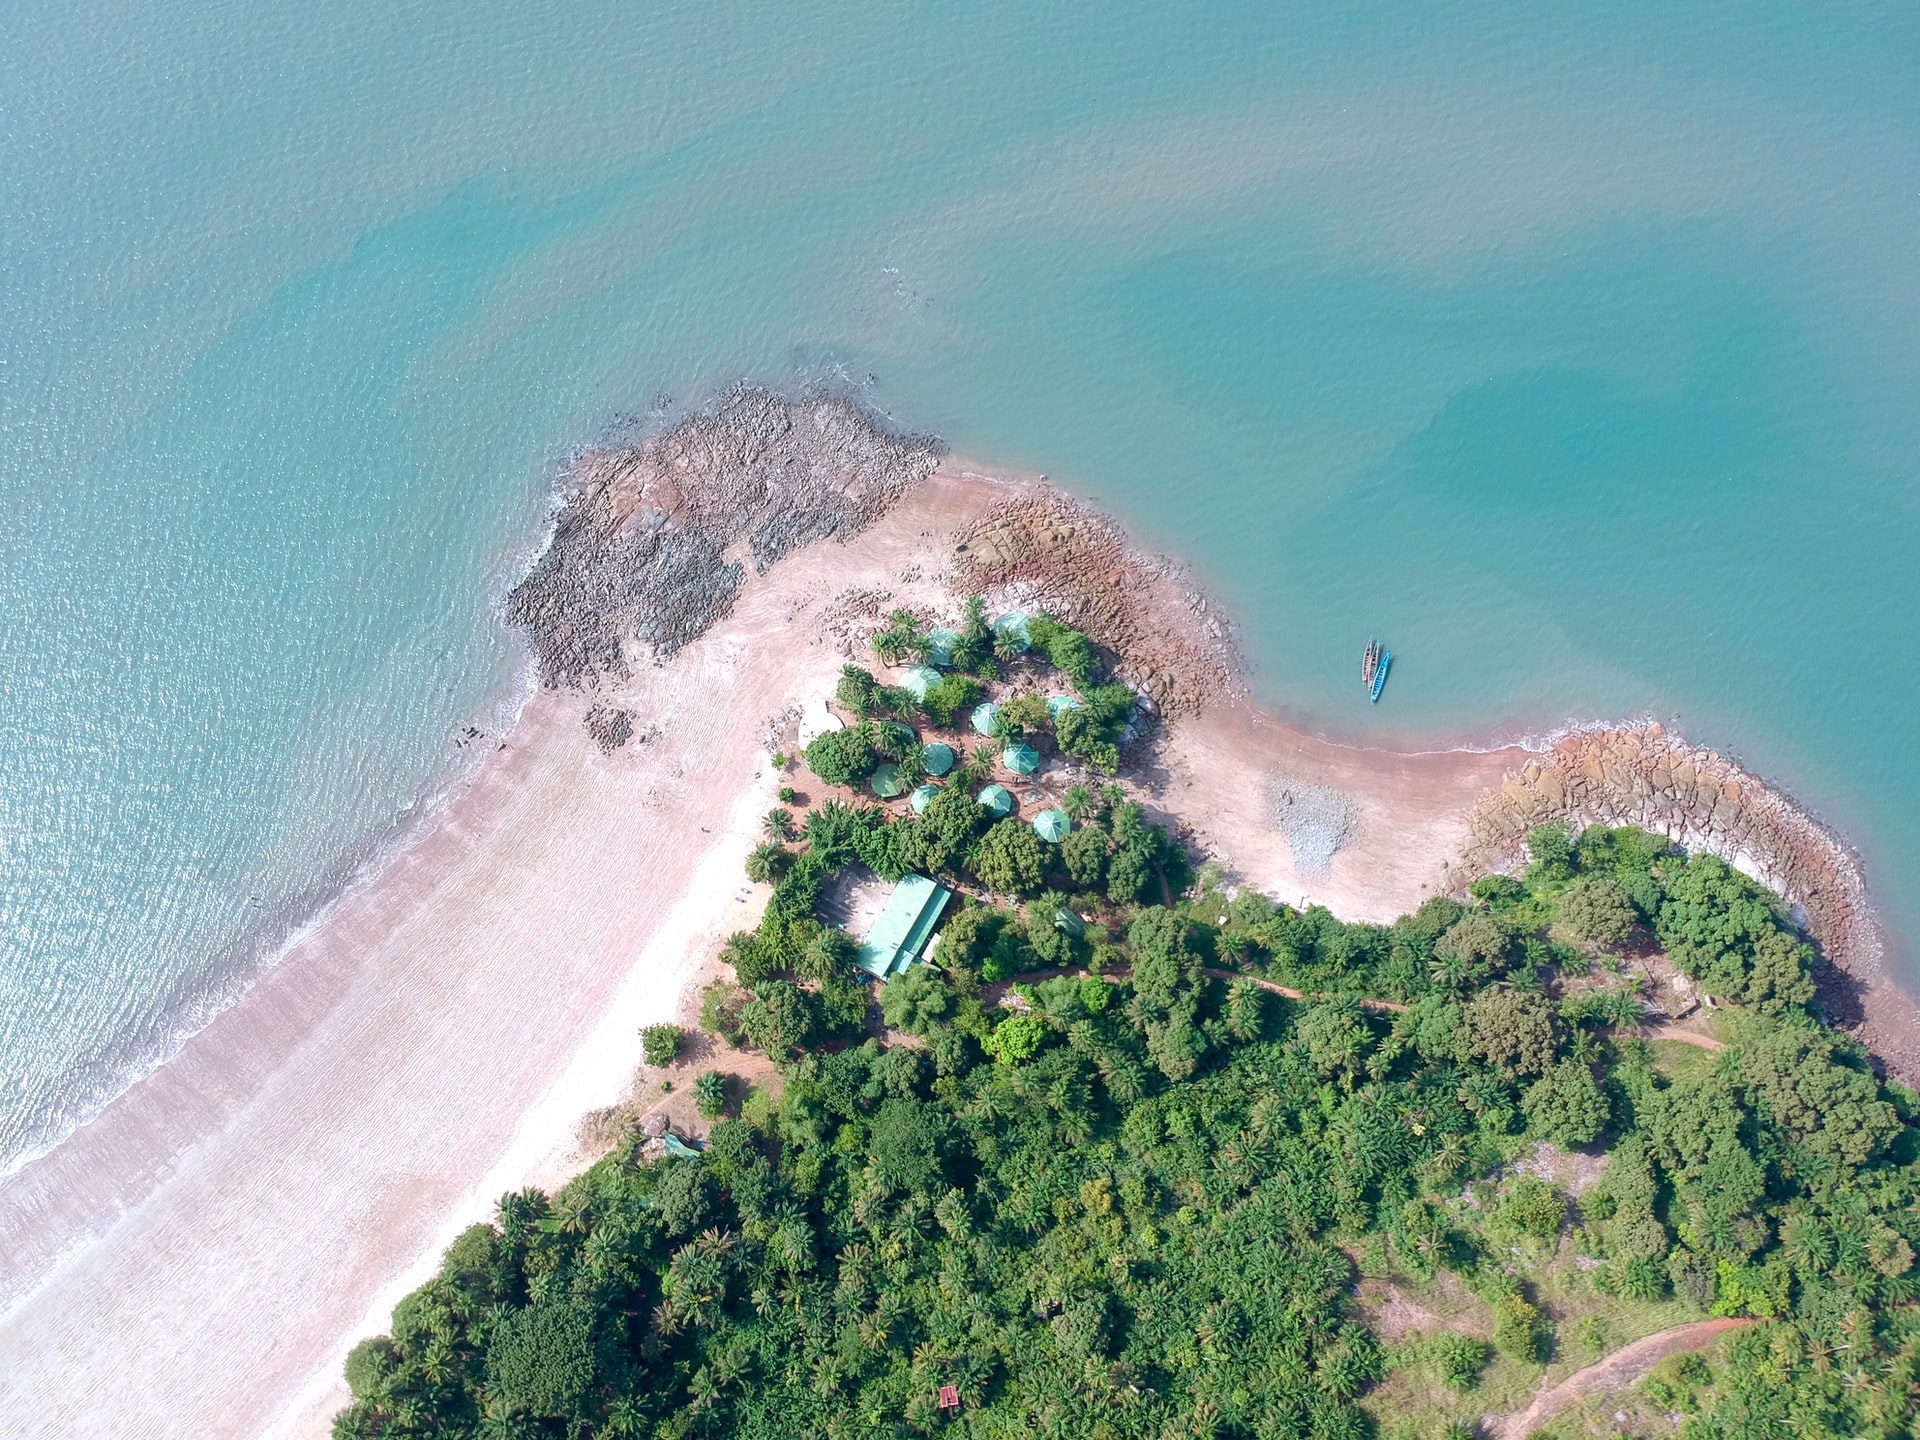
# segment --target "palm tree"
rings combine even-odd
[[[1094,802],[1094,795],[1088,786],[1076,784],[1067,788],[1062,797],[1061,808],[1076,824],[1083,819],[1091,809]]]

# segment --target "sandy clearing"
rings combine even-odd
[[[1494,1421],[1490,1432],[1501,1440],[1521,1440],[1590,1394],[1618,1391],[1638,1381],[1666,1356],[1706,1349],[1723,1334],[1759,1323],[1749,1318],[1721,1318],[1689,1323],[1636,1340],[1552,1386],[1543,1385],[1525,1411]]]

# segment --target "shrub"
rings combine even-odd
[[[1579,941],[1605,949],[1615,948],[1627,939],[1637,923],[1637,913],[1624,888],[1615,880],[1602,876],[1588,875],[1576,880],[1559,900],[1559,916],[1568,933]]]
[[[710,1119],[719,1117],[725,1110],[727,1103],[727,1079],[717,1071],[709,1070],[698,1076],[693,1085],[693,1093],[698,1111],[702,1116]]]
[[[650,1066],[664,1066],[672,1064],[678,1057],[684,1045],[685,1033],[682,1027],[674,1024],[654,1024],[646,1027],[641,1031],[644,1061]]]
[[[543,1303],[512,1311],[496,1328],[488,1352],[488,1370],[497,1394],[517,1409],[536,1417],[563,1419],[572,1417],[591,1386],[595,1365],[590,1323],[586,1314],[566,1303]]]
[[[824,782],[835,785],[852,785],[872,771],[878,763],[875,747],[875,732],[870,724],[863,722],[859,725],[821,734],[806,747],[804,758],[809,768]]]
[[[1037,1016],[1016,1013],[1003,1018],[982,1043],[985,1050],[993,1059],[1003,1064],[1019,1064],[1034,1058],[1050,1034],[1050,1027]]]
[[[1534,1177],[1526,1176],[1515,1181],[1499,1208],[1500,1219],[1526,1235],[1543,1241],[1557,1239],[1566,1220],[1567,1208],[1565,1200],[1553,1187]]]
[[[1493,1305],[1495,1320],[1494,1345],[1504,1354],[1523,1363],[1538,1363],[1544,1356],[1547,1337],[1538,1309],[1518,1294],[1510,1294],[1497,1299]]]
[[[1471,1390],[1478,1385],[1481,1372],[1492,1351],[1484,1341],[1454,1332],[1446,1332],[1432,1337],[1425,1344],[1425,1359],[1437,1379],[1449,1389],[1462,1392]]]

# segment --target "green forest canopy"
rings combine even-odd
[[[782,1058],[783,1091],[717,1123],[699,1159],[643,1162],[637,1137],[556,1194],[515,1193],[450,1248],[439,1275],[396,1307],[391,1334],[355,1348],[336,1436],[553,1437],[996,1436],[1425,1437],[1480,1414],[1475,1387],[1507,1373],[1530,1385],[1547,1356],[1582,1353],[1574,1303],[1658,1325],[1707,1314],[1758,1318],[1720,1357],[1662,1367],[1654,1384],[1685,1437],[1908,1436],[1920,1394],[1919,1145],[1914,1096],[1876,1081],[1857,1045],[1820,1027],[1808,971],[1813,958],[1776,899],[1711,857],[1684,857],[1636,830],[1542,831],[1525,875],[1481,881],[1469,905],[1437,898],[1391,926],[1352,925],[1255,896],[1193,891],[1174,847],[1129,807],[1110,805],[1074,834],[1098,837],[1078,861],[1055,849],[1045,897],[1019,909],[972,903],[948,922],[937,971],[909,971],[877,997],[894,1043],[864,1037],[872,995],[845,980],[846,941],[811,913],[826,873],[895,846],[961,870],[971,842],[949,817],[895,823],[849,807],[815,814],[760,928],[729,945],[740,983],[710,996],[705,1021]],[[1611,1030],[1633,1007],[1591,985],[1595,934],[1622,943],[1620,896],[1645,935],[1730,1004],[1722,1053],[1692,1052],[1684,1084],[1642,1043]],[[1352,1295],[1361,1272],[1416,1285],[1453,1278],[1492,1316],[1493,1346],[1458,1333],[1383,1342]],[[1543,1140],[1607,1154],[1605,1177],[1578,1201],[1506,1167]],[[994,1003],[993,978],[1035,971],[1017,1010]],[[1287,1003],[1255,980],[1277,980],[1326,998]],[[1061,897],[1089,920],[1079,935],[1057,924]],[[1123,862],[1155,882],[1111,884]]]

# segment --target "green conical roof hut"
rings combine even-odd
[[[877,767],[869,777],[868,784],[873,793],[883,799],[894,799],[904,792],[904,787],[896,764],[886,763]]]
[[[1057,808],[1043,811],[1032,820],[1032,829],[1044,840],[1055,843],[1062,841],[1070,832],[1071,824],[1065,813]]]
[[[1012,645],[1023,653],[1030,647],[1031,641],[1028,615],[1020,612],[1008,612],[995,619],[992,627],[998,640]]]
[[[902,679],[902,687],[917,700],[924,700],[930,688],[939,682],[940,676],[938,671],[926,665],[916,665],[907,671]]]
[[[972,727],[978,733],[989,737],[998,735],[1000,725],[997,707],[991,702],[983,702],[974,709],[971,716]]]
[[[927,774],[936,777],[946,775],[953,767],[956,761],[956,757],[952,749],[943,743],[933,742],[924,746],[922,752],[923,765]]]
[[[1052,908],[1051,923],[1055,929],[1076,939],[1083,937],[1085,932],[1084,921],[1064,902],[1056,902]]]
[[[982,789],[976,798],[978,803],[992,812],[995,816],[1004,818],[1012,812],[1015,803],[1010,791],[994,783]]]
[[[943,628],[930,631],[926,636],[927,658],[931,664],[944,667],[952,665],[955,652],[962,642],[962,636],[955,630]]]
[[[910,805],[916,814],[923,813],[931,802],[940,792],[940,787],[930,784],[923,783],[914,790],[910,797]]]
[[[1084,704],[1074,696],[1061,694],[1052,696],[1047,701],[1047,706],[1051,719],[1057,724],[1062,715],[1070,711],[1082,709]]]
[[[1006,747],[1003,751],[1001,757],[1002,764],[1011,771],[1024,775],[1032,774],[1037,770],[1040,760],[1038,752],[1024,743],[1016,743]]]
[[[918,744],[918,738],[912,727],[896,722],[882,722],[876,732],[883,753],[903,754]]]

